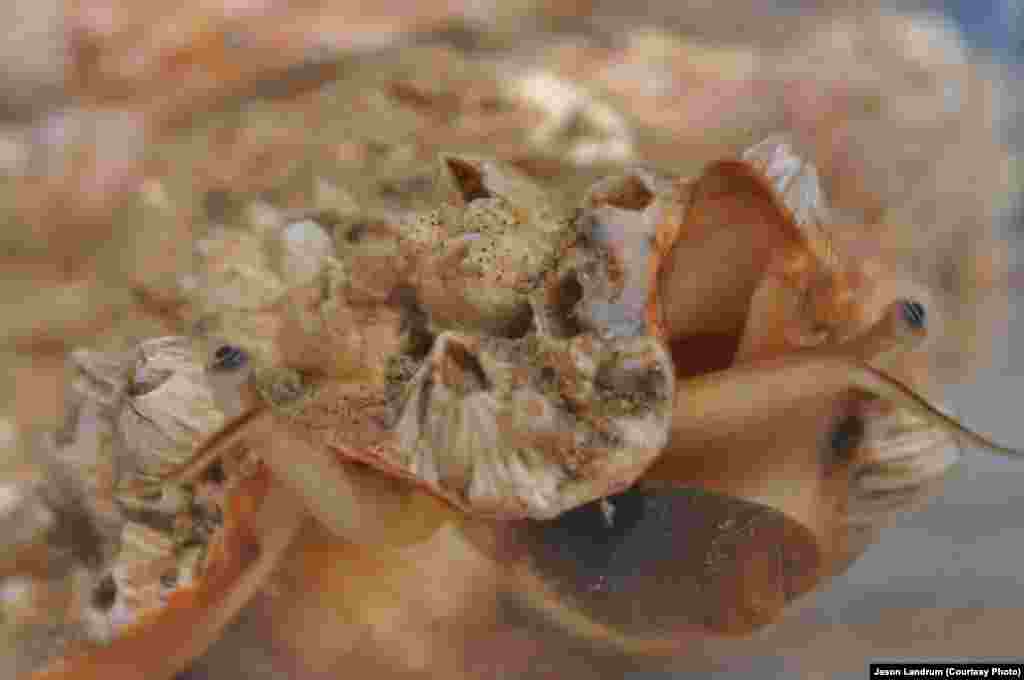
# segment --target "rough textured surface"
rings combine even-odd
[[[323,285],[327,293],[293,312],[278,338],[277,356],[293,356],[315,376],[304,404],[284,406],[293,422],[308,429],[316,444],[411,479],[473,513],[486,516],[550,518],[571,507],[629,486],[655,458],[665,441],[673,394],[673,370],[664,347],[646,326],[646,291],[619,273],[637,265],[646,284],[647,260],[623,263],[602,234],[595,234],[589,208],[574,219],[558,215],[537,185],[499,163],[449,155],[441,158],[443,188],[455,201],[397,222],[351,232],[339,245],[336,265]],[[318,364],[312,355],[288,348],[295,345],[326,347],[335,358]]]

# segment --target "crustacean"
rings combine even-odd
[[[593,185],[575,216],[561,215],[533,183],[492,161],[455,155],[440,158],[444,205],[403,222],[357,221],[343,229],[337,252],[314,279],[258,313],[266,323],[238,326],[228,317],[207,316],[208,331],[228,343],[215,345],[206,374],[229,420],[161,481],[191,488],[220,466],[234,471],[221,504],[224,519],[193,582],[173,589],[164,605],[143,613],[108,645],[69,654],[36,678],[170,677],[203,651],[291,550],[302,581],[336,589],[274,603],[272,611],[301,618],[355,596],[361,585],[324,575],[374,555],[429,541],[446,526],[492,559],[529,606],[583,636],[641,650],[675,649],[686,635],[747,632],[775,618],[785,605],[855,559],[887,517],[922,496],[955,459],[960,441],[1017,456],[967,429],[920,395],[933,389],[920,353],[942,320],[927,293],[883,258],[844,258],[859,231],[832,223],[812,164],[796,156],[784,138],[770,138],[737,158],[712,163],[693,181],[636,170]],[[294,540],[308,512],[328,531],[319,541]],[[308,654],[320,642],[296,643]]]

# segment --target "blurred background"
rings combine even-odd
[[[1014,445],[1024,442],[1019,406],[1024,389],[1024,361],[1015,348],[1024,334],[1023,191],[1024,187],[1024,2],[1017,0],[868,3],[789,0],[660,2],[563,0],[379,3],[260,0],[187,0],[181,4],[106,0],[14,0],[0,4],[0,25],[10,27],[0,45],[0,166],[5,227],[0,236],[1,361],[8,378],[0,389],[0,415],[18,427],[54,427],[63,423],[64,355],[75,346],[114,347],[181,327],[189,304],[178,285],[191,257],[171,247],[198,238],[211,194],[265,197],[270,186],[283,208],[317,200],[308,176],[325,178],[364,214],[392,215],[424,205],[436,152],[454,149],[498,155],[573,200],[591,180],[637,162],[685,175],[778,129],[787,129],[818,164],[838,216],[903,225],[886,243],[906,254],[906,266],[935,289],[952,321],[934,359],[936,373],[953,386],[945,397],[967,424]],[[861,678],[872,659],[1021,659],[1019,621],[1024,614],[1024,466],[968,451],[930,506],[898,519],[850,570],[797,604],[782,620],[748,640],[709,641],[700,658],[671,661],[582,659],[560,671],[538,651],[529,669],[479,664],[466,677],[548,677],[552,674],[647,678]],[[258,641],[258,609],[249,611],[184,678],[281,677],[282,667]],[[177,207],[153,216],[155,186]],[[439,677],[427,667],[414,677]]]

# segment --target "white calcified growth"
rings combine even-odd
[[[572,432],[571,423],[559,419],[541,394],[529,388],[512,390],[506,403],[490,390],[486,375],[475,374],[472,367],[444,366],[454,361],[477,362],[477,358],[469,354],[463,339],[447,333],[438,338],[430,355],[412,381],[406,406],[397,427],[402,449],[409,457],[409,470],[429,483],[452,488],[484,512],[514,502],[529,506],[546,507],[556,502],[559,484],[566,478],[566,472],[557,465],[542,466],[543,455],[526,447],[510,446],[506,438],[522,426],[536,433]],[[499,425],[497,415],[505,411],[511,418],[504,428]],[[533,418],[525,419],[519,415],[533,404]]]
[[[125,449],[136,458],[140,473],[151,476],[160,476],[188,460],[197,442],[217,429],[222,424],[223,416],[215,406],[211,392],[205,381],[203,363],[197,360],[188,338],[171,336],[144,341],[139,348],[140,355],[118,422]]]
[[[560,367],[524,366],[509,359],[518,355],[506,347],[516,341],[478,338],[443,332],[409,385],[396,429],[406,470],[457,499],[481,515],[549,519],[568,509],[625,488],[652,462],[666,443],[671,391],[670,365],[667,356],[652,339],[631,339],[606,346],[592,336],[563,342],[547,340],[562,359],[552,362]],[[560,395],[544,391],[538,376],[547,368],[553,372],[554,382],[565,386]],[[606,406],[619,399],[631,403],[586,416],[572,413],[577,407],[586,413],[604,400]],[[646,394],[635,388],[645,380],[650,381]]]
[[[948,432],[934,426],[903,409],[896,409],[892,413],[869,419],[865,442],[858,457],[861,462],[854,470],[851,482],[853,486],[847,518],[850,525],[878,529],[890,524],[900,515],[917,509],[939,490],[941,481],[960,457],[960,447]]]
[[[97,512],[109,519],[117,518],[117,510],[112,503],[112,495],[116,477],[116,462],[112,444],[114,437],[114,428],[109,409],[96,399],[85,399],[74,412],[74,421],[68,425],[70,441],[55,449],[54,454],[57,460],[67,467],[81,483]]]
[[[646,325],[645,310],[649,293],[647,264],[651,254],[652,243],[647,236],[647,213],[635,210],[628,210],[606,205],[593,208],[583,214],[581,229],[586,235],[588,246],[602,250],[600,255],[592,254],[589,259],[596,263],[600,263],[598,267],[581,267],[577,276],[584,294],[575,311],[580,320],[605,337],[638,335],[644,333]],[[620,263],[621,276],[611,276],[608,262]]]
[[[76,375],[72,382],[72,392],[86,400],[93,401],[104,407],[110,408],[116,406],[122,395],[130,377],[130,372],[127,368],[129,357],[117,354],[104,353],[86,349],[75,349],[70,354],[71,363],[77,370]]]
[[[195,249],[200,262],[198,274],[198,284],[193,291],[199,311],[208,314],[223,310],[256,310],[269,304],[280,297],[285,288],[279,276],[274,272],[265,248],[265,241],[263,236],[239,229],[213,228],[211,235],[196,242]]]
[[[37,492],[20,488],[13,483],[0,486],[0,528],[3,532],[3,538],[0,544],[9,549],[24,546],[41,539],[55,526],[57,519],[56,514],[47,505]]]
[[[741,157],[767,178],[784,208],[789,211],[797,227],[801,229],[815,253],[823,262],[829,262],[832,254],[826,250],[828,237],[824,234],[824,225],[830,224],[832,220],[815,165],[811,163],[794,151],[792,142],[787,135],[780,134],[771,136],[746,150]]]
[[[588,165],[603,162],[628,162],[634,158],[634,134],[624,116],[577,85],[557,77],[549,72],[535,71],[508,80],[509,93],[542,110],[548,118],[532,133],[532,141],[539,147],[549,147],[553,144],[569,142],[568,157],[577,165]],[[581,127],[586,131],[581,134],[575,134]]]
[[[441,159],[440,188],[448,202],[440,210],[410,218],[402,226],[403,238],[430,254],[415,268],[419,300],[438,330],[457,327],[497,334],[519,334],[529,313],[528,295],[551,266],[569,232],[568,219],[555,208],[543,190],[522,174],[489,159],[469,156],[443,155]]]
[[[141,614],[163,607],[164,588],[160,579],[163,574],[174,572],[176,565],[173,540],[170,536],[141,524],[133,522],[126,522],[121,533],[121,547],[112,575],[117,586],[116,597],[110,616],[114,628],[136,621]]]
[[[327,258],[333,254],[334,250],[331,238],[320,224],[310,218],[289,223],[281,232],[278,238],[280,251],[280,260],[279,267],[281,276],[286,285],[290,287],[307,284],[318,276],[325,265]]]
[[[647,468],[667,442],[675,377],[668,353],[646,324],[648,267],[656,224],[643,211],[662,187],[659,178],[641,171],[595,186],[575,221],[560,216],[536,185],[498,163],[486,159],[448,155],[441,158],[443,194],[451,201],[445,208],[400,225],[404,238],[395,248],[417,246],[409,286],[422,319],[410,314],[409,323],[420,324],[415,351],[400,358],[416,367],[411,376],[396,383],[390,406],[396,414],[397,465],[473,513],[508,518],[549,518],[578,505],[625,489]],[[356,244],[339,255],[354,258],[366,244]],[[362,284],[369,288],[388,279],[381,275]]]

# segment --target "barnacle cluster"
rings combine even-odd
[[[37,453],[40,460],[50,460],[33,487],[20,484],[18,498],[10,498],[11,546],[16,552],[46,545],[50,558],[36,561],[41,573],[28,572],[26,584],[31,589],[73,587],[75,599],[66,621],[81,623],[56,634],[67,641],[79,636],[109,641],[127,626],[164,607],[169,593],[198,579],[209,541],[220,526],[224,476],[207,478],[190,486],[165,481],[167,474],[189,457],[198,441],[218,429],[223,419],[204,380],[204,366],[193,340],[174,336],[149,339],[122,354],[79,350],[71,356],[74,375],[68,399],[68,422],[55,436],[41,438]],[[84,548],[67,550],[53,532],[75,539]],[[76,565],[82,575],[77,581],[64,579],[63,572]],[[27,531],[39,533],[40,537],[18,535]]]
[[[574,219],[558,213],[534,184],[511,169],[489,160],[444,155],[440,160],[442,183],[452,200],[436,211],[414,215],[395,224],[377,223],[348,234],[337,248],[337,277],[328,281],[322,298],[294,313],[306,320],[284,325],[287,334],[311,333],[336,356],[316,367],[339,380],[360,379],[360,397],[329,386],[295,417],[315,431],[330,427],[334,443],[419,481],[458,504],[483,515],[547,517],[629,485],[665,445],[674,378],[667,352],[646,327],[646,277],[635,280],[611,236],[597,228],[586,212]],[[327,423],[327,408],[338,409],[340,400],[353,413],[375,401],[380,413],[378,421]],[[369,427],[384,428],[375,441],[366,433]]]

